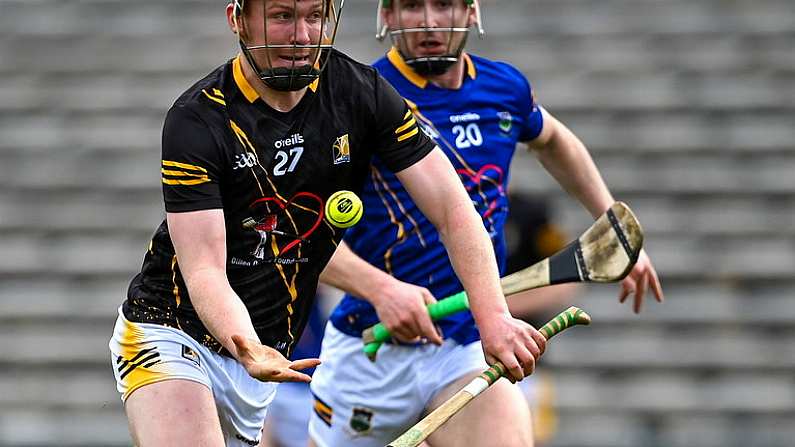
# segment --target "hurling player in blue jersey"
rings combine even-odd
[[[442,243],[444,239],[423,216],[396,179],[376,155],[363,194],[365,213],[361,222],[347,234],[320,279],[349,292],[332,314],[322,344],[321,365],[310,384],[315,398],[314,412],[310,421],[310,438],[319,447],[385,445],[450,396],[490,363],[497,361],[492,347],[502,336],[478,308],[438,321],[439,333],[427,315],[424,305],[463,290]],[[391,35],[393,48],[374,65],[408,102],[424,131],[435,139],[452,162],[491,236],[500,268],[504,269],[506,250],[502,231],[509,208],[505,190],[509,179],[509,166],[517,143],[526,143],[548,172],[596,218],[615,202],[584,145],[570,130],[534,101],[533,89],[523,75],[512,66],[463,52],[469,28],[481,25],[478,0],[379,0],[379,35]],[[527,446],[533,444],[527,405],[518,388],[501,380],[428,439],[430,446]],[[660,302],[664,297],[654,267],[644,252],[628,277],[621,283],[620,302],[634,294],[634,311],[639,311],[648,287]],[[398,342],[383,346],[375,363],[370,363],[362,353],[361,331],[380,320],[389,328]]]

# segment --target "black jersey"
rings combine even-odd
[[[233,289],[245,303],[261,342],[287,354],[305,326],[320,274],[345,232],[324,221],[324,202],[334,192],[345,189],[360,192],[372,158],[375,153],[395,172],[419,162],[435,145],[417,127],[405,102],[373,68],[356,62],[337,51],[332,51],[324,74],[307,91],[294,110],[279,113],[264,103],[244,77],[238,57],[223,65],[186,91],[169,110],[163,129],[161,172],[166,211],[171,213],[210,209],[223,209],[226,229],[227,275]],[[131,283],[123,309],[124,316],[133,322],[152,323],[178,328],[211,349],[228,354],[208,332],[192,306],[165,220],[154,234],[141,271]]]

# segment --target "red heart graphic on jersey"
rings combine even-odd
[[[249,206],[250,209],[259,204],[270,202],[275,203],[281,210],[285,210],[290,206],[299,206],[294,202],[298,199],[304,197],[316,201],[318,206],[316,219],[308,230],[301,234],[283,247],[279,249],[278,255],[283,255],[296,246],[303,240],[312,234],[318,227],[323,220],[324,216],[324,202],[320,197],[312,193],[306,192],[298,192],[286,201],[278,197],[266,197],[258,199]]]
[[[471,192],[473,188],[481,185],[484,180],[496,181],[496,186],[501,196],[504,196],[503,183],[503,171],[499,166],[492,164],[486,164],[480,168],[477,172],[473,173],[469,170],[465,169],[458,169],[456,172],[461,176],[470,180],[471,184],[468,185],[466,181],[463,182],[467,192]],[[489,217],[496,210],[497,204],[497,199],[492,199],[487,205],[488,207],[486,211],[482,216],[484,219]],[[497,179],[495,179],[484,174],[490,171],[497,173]]]

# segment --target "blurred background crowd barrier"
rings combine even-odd
[[[514,63],[534,82],[537,99],[585,140],[616,196],[632,205],[646,229],[648,249],[666,287],[666,304],[648,302],[641,317],[616,303],[617,286],[591,286],[577,303],[594,316],[594,325],[572,331],[549,347],[544,366],[555,382],[558,432],[552,447],[792,447],[795,443],[795,63],[795,2],[791,0],[484,0],[485,40],[471,36],[472,52]],[[181,92],[236,52],[236,42],[226,28],[222,0],[0,0],[0,446],[129,446],[126,423],[110,369],[107,341],[129,280],[138,269],[151,234],[163,216],[159,179],[159,141],[164,113]],[[588,225],[588,217],[526,153],[515,160],[512,189],[549,197],[569,235],[577,234]],[[348,0],[338,48],[368,63],[386,49],[375,41],[375,1]]]

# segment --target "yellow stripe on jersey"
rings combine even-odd
[[[205,173],[209,172],[206,169],[199,166],[179,162],[164,160],[162,162],[163,166],[175,167],[192,170],[197,170]]]
[[[198,174],[189,172],[161,169],[161,173],[165,175],[175,176],[180,177],[193,177],[205,179],[210,180],[206,174]]]
[[[403,132],[412,126],[416,124],[416,120],[412,115],[412,118],[406,123],[401,126],[395,130],[394,134],[399,134]]]
[[[403,120],[410,118],[408,117],[412,115],[412,111],[411,110],[407,110],[406,114],[404,115]],[[407,100],[405,100],[410,107],[414,104]]]
[[[411,131],[398,137],[397,140],[399,142],[403,141],[417,134],[418,133],[418,129],[419,128],[415,127]]]
[[[161,164],[165,167],[178,168],[176,169],[169,169],[161,168],[162,182],[167,185],[183,185],[187,186],[207,183],[211,181],[209,177],[206,169],[195,165],[167,160],[163,160]],[[178,177],[188,177],[187,179]]]
[[[221,98],[216,97],[212,95],[205,90],[203,88],[202,92],[206,95],[205,96],[211,100],[224,106],[226,106],[226,103],[224,99],[220,99],[224,96],[222,95],[221,94]],[[217,89],[214,90],[217,91]]]
[[[398,135],[397,141],[400,142],[405,140],[417,134],[419,129],[416,126],[416,120],[413,115],[411,110],[407,110],[407,111],[403,118],[405,122],[393,132]]]
[[[167,179],[163,178],[161,183],[168,185],[182,185],[184,186],[197,185],[210,182],[209,178],[190,180],[179,180]]]

